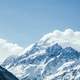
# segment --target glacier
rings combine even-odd
[[[25,49],[21,54],[22,55],[10,56],[3,62],[2,67],[6,68],[9,71],[18,77],[19,80],[80,80],[80,45],[77,43],[80,41],[79,37],[77,41],[77,39],[75,39],[77,36],[73,39],[71,40],[70,41],[71,37],[70,39],[71,36],[68,37],[69,34],[73,35],[74,33],[77,35],[78,34],[80,33],[76,32],[73,33],[73,31],[69,29],[64,32],[57,31],[52,33],[49,33],[41,38],[40,40],[26,48]],[[64,42],[62,38],[64,34]],[[65,33],[66,31],[66,35]],[[60,34],[61,36],[59,36]]]

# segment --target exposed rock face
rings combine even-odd
[[[14,76],[12,75],[14,74],[12,74],[5,69],[0,66],[0,80],[19,80]]]

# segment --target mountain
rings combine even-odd
[[[0,66],[0,80],[18,80],[18,79],[5,69]]]
[[[40,40],[26,48],[22,53],[21,55],[17,56],[11,56],[6,59],[3,63],[2,66],[9,70],[9,71],[15,75],[21,80],[80,80],[80,53],[76,48],[75,50],[75,46],[71,46],[68,44],[73,44],[68,42],[66,42],[68,43],[64,42],[63,43],[58,41],[54,41],[54,36],[51,35],[53,34],[47,34],[47,35],[41,38]]]

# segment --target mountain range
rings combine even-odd
[[[17,56],[19,55],[10,56],[3,62],[2,67],[6,68],[9,71],[15,75],[21,80],[80,80],[80,52],[76,49],[68,44],[71,44],[68,42],[66,43],[65,41],[62,45],[62,41],[61,43],[57,41],[56,43],[53,39],[52,41],[52,37],[55,37],[53,36],[47,35],[47,37],[45,37],[45,36],[35,43],[26,48],[25,49],[21,54],[21,55]],[[64,45],[67,44],[66,46],[61,46]]]

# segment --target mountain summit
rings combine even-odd
[[[67,35],[72,34],[73,34],[73,31],[69,29],[69,30],[64,31],[66,32],[66,35],[63,31],[63,33],[58,31],[51,33],[48,34],[43,37],[37,42],[31,45],[23,51],[22,55],[18,56],[14,57],[16,56],[11,56],[6,59],[2,65],[4,67],[14,74],[15,75],[21,80],[80,80],[80,59],[79,44],[77,47],[79,48],[76,48],[76,44],[73,43],[75,42],[70,42],[75,40],[71,39],[73,40],[70,40],[70,36]],[[62,35],[65,39],[65,41],[61,41],[62,39]],[[76,35],[80,33],[74,32]],[[61,35],[61,39],[60,37],[59,35]]]

